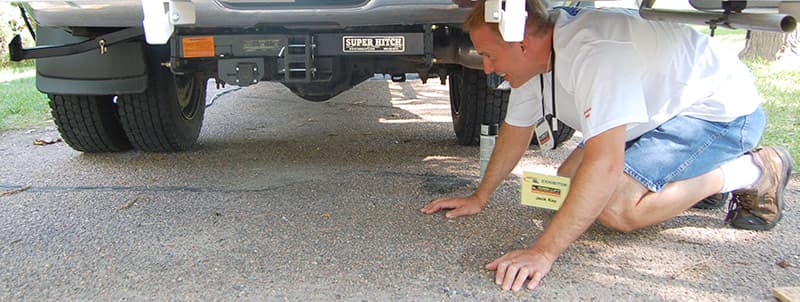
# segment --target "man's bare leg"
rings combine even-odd
[[[624,175],[620,184],[598,220],[602,224],[610,228],[622,231],[631,231],[662,222],[680,214],[704,198],[721,190],[723,181],[721,170],[717,168],[705,174],[696,177],[667,184],[660,192],[651,192],[640,183],[628,175]]]
[[[662,222],[680,214],[707,196],[717,193],[721,190],[723,181],[721,170],[717,168],[703,175],[688,179],[667,184],[661,192],[651,192],[639,182],[625,173],[618,187],[606,208],[598,219],[601,224],[613,229],[623,231],[631,231]],[[583,158],[583,149],[576,147],[558,169],[558,176],[573,177]]]

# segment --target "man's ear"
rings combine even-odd
[[[519,47],[520,47],[523,54],[527,54],[527,50],[529,50],[532,42],[530,36],[526,35],[524,35],[523,40],[519,42]]]

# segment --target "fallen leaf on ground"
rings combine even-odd
[[[36,145],[49,145],[64,141],[60,138],[54,138],[46,137],[44,138],[40,138],[34,139],[33,144]]]
[[[132,198],[129,200],[123,205],[119,207],[119,210],[123,210],[127,209],[131,207],[137,203],[141,201],[149,201],[149,199],[145,197],[142,197],[138,196],[133,198]]]
[[[671,274],[667,275],[672,279],[677,279],[681,275],[687,272],[699,272],[701,273],[708,270],[710,267],[709,263],[711,260],[710,258],[706,258],[706,259],[690,264],[679,269]]]

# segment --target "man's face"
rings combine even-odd
[[[470,30],[470,37],[476,49],[483,57],[483,68],[485,73],[489,74],[493,72],[503,76],[514,88],[518,88],[534,76],[549,71],[550,55],[550,35],[532,36],[526,35],[522,42],[505,42],[499,34],[491,30],[490,26],[486,25]]]
[[[476,49],[483,58],[483,69],[486,74],[496,73],[501,76],[515,88],[519,87],[532,77],[532,74],[526,71],[526,62],[519,42],[505,42],[498,34],[494,32],[487,26],[481,26],[470,31],[470,37]]]

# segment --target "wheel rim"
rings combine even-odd
[[[197,113],[198,109],[198,103],[200,102],[200,98],[195,94],[197,82],[195,78],[191,76],[177,76],[176,74],[174,84],[175,82],[176,97],[182,116],[187,120],[193,119]]]

